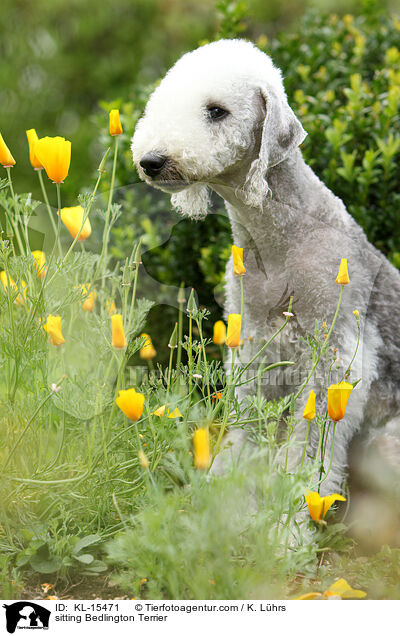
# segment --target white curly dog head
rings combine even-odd
[[[138,122],[132,141],[133,158],[141,178],[151,185],[172,194],[172,204],[181,212],[193,218],[200,218],[207,213],[209,200],[207,187],[222,185],[233,187],[236,194],[247,204],[253,207],[260,207],[268,191],[265,175],[268,169],[284,160],[304,139],[306,134],[287,102],[280,70],[275,67],[270,58],[250,43],[243,40],[221,40],[204,46],[184,55],[169,71],[149,99],[143,116]]]

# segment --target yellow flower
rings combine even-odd
[[[241,329],[241,314],[229,314],[228,319],[228,325],[226,341],[226,345],[231,348],[239,347],[241,339],[240,335]]]
[[[338,274],[336,279],[336,283],[342,285],[344,285],[349,284],[350,280],[349,279],[347,263],[347,259],[346,258],[342,258]]]
[[[358,598],[364,598],[367,593],[361,590],[352,588],[345,579],[341,578],[332,584],[324,593],[324,597],[326,598],[330,596],[338,596],[343,599]]]
[[[65,343],[65,340],[62,333],[61,326],[61,316],[55,316],[50,314],[47,319],[46,323],[43,325],[43,329],[49,334],[51,344],[56,345],[54,346],[59,346]]]
[[[85,285],[81,285],[81,287],[83,295],[87,296],[83,302],[82,305],[84,311],[92,312],[94,308],[94,303],[97,297],[97,292],[93,291],[89,293],[90,285],[86,286]]]
[[[111,316],[112,328],[112,347],[119,349],[123,349],[126,347],[127,343],[124,330],[123,322],[121,314],[114,314]]]
[[[147,457],[143,451],[141,449],[138,454],[139,460],[142,468],[145,470],[149,467],[149,462]]]
[[[328,387],[328,413],[332,420],[338,421],[344,418],[347,404],[351,393],[353,389],[353,385],[347,382],[341,382],[338,384],[333,384]]]
[[[315,418],[316,412],[315,403],[316,399],[316,395],[314,391],[312,390],[309,395],[306,405],[303,412],[303,418],[308,420],[312,420]]]
[[[222,345],[225,344],[226,338],[226,326],[222,320],[218,320],[220,321],[215,322],[213,329],[213,340],[214,344],[218,345]]]
[[[31,254],[33,258],[34,262],[34,264],[37,270],[37,274],[39,278],[44,278],[46,273],[46,259],[45,254],[43,251],[39,250],[34,250]]]
[[[120,119],[119,111],[118,109],[114,109],[110,111],[109,116],[109,127],[110,135],[115,136],[121,135],[123,131]]]
[[[323,594],[319,592],[310,592],[300,596],[295,600],[313,600],[317,599],[325,600],[331,597],[337,597],[343,599],[358,599],[366,597],[366,592],[361,590],[352,588],[345,579],[342,578],[333,583]]]
[[[140,337],[145,339],[145,341],[140,350],[140,358],[144,359],[145,360],[149,360],[153,359],[156,355],[156,351],[154,347],[151,339],[149,335],[145,333],[142,333]]]
[[[234,275],[240,276],[246,273],[246,270],[243,263],[243,248],[238,247],[234,245],[232,247],[233,266],[234,270]]]
[[[2,136],[0,132],[0,164],[1,164],[5,167],[10,167],[14,166],[16,162],[15,161]]]
[[[166,415],[168,418],[173,419],[179,417],[183,417],[177,406],[173,411],[168,411],[170,410],[166,409],[166,405],[162,405],[152,413],[154,415],[158,417],[160,417]]]
[[[37,160],[41,163],[50,179],[56,183],[62,183],[68,174],[71,158],[71,142],[62,137],[46,137],[39,139],[35,144],[34,149]]]
[[[30,162],[32,166],[35,170],[40,170],[44,168],[38,159],[35,152],[35,146],[38,140],[38,136],[35,129],[30,129],[26,131],[29,148],[29,154]]]
[[[84,216],[84,210],[82,206],[78,205],[79,206],[67,207],[61,209],[61,219],[74,239],[79,234],[78,241],[82,241],[88,238],[91,234],[91,225],[89,219],[87,217],[80,233],[79,232],[80,228],[81,228]]]
[[[117,309],[114,300],[110,299],[109,298],[106,302],[106,310],[109,314],[110,316],[116,313],[117,311]]]
[[[193,435],[194,457],[194,464],[195,468],[205,470],[209,467],[211,457],[210,448],[209,437],[209,433],[208,429],[204,428],[200,428],[195,431]]]
[[[145,397],[143,394],[136,392],[135,388],[131,388],[127,390],[120,390],[117,398],[116,399],[116,404],[120,409],[129,419],[133,421],[137,421],[141,416],[143,412],[144,403]]]
[[[13,291],[17,291],[17,286],[14,280],[9,275],[7,278],[7,274],[4,270],[0,272],[0,279],[4,289],[6,292],[8,285],[8,279],[9,279],[11,287]],[[26,291],[27,285],[25,281],[21,280],[20,286],[22,291],[16,297],[14,302],[18,305],[24,305],[26,296]]]
[[[354,310],[353,313],[356,318],[360,317],[359,316],[359,312],[358,310]]]
[[[323,520],[326,514],[335,501],[346,501],[346,499],[341,495],[337,493],[323,497],[322,498],[318,492],[309,492],[305,498],[311,518],[316,522],[319,523]]]

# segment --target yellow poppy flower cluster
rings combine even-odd
[[[296,600],[331,600],[335,598],[338,599],[360,599],[366,597],[366,592],[359,589],[353,589],[343,577],[333,583],[329,588],[322,593],[318,592],[310,592],[300,596]]]

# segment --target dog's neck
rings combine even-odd
[[[262,209],[253,207],[247,204],[243,195],[246,174],[237,174],[234,180],[230,174],[230,184],[220,183],[211,185],[212,189],[225,200],[228,214],[232,227],[234,241],[241,245],[246,242],[250,232],[255,239],[260,236],[266,237],[266,225],[269,230],[267,234],[269,247],[279,241],[281,250],[288,239],[288,228],[292,230],[297,224],[295,220],[299,212],[306,204],[307,193],[298,184],[299,171],[309,170],[315,176],[305,163],[299,149],[286,160],[268,170],[266,179],[271,193],[265,196]]]

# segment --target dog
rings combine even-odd
[[[341,259],[347,258],[351,282],[344,289],[340,311],[330,340],[342,362],[342,369],[336,373],[339,381],[357,348],[358,329],[353,311],[358,309],[360,321],[360,339],[357,356],[351,366],[350,382],[362,379],[351,395],[344,420],[337,423],[335,442],[332,446],[332,426],[327,437],[326,455],[329,459],[333,451],[331,470],[321,485],[321,493],[340,491],[346,471],[349,444],[356,433],[378,430],[389,439],[400,439],[400,330],[398,324],[400,305],[400,274],[376,248],[369,243],[362,229],[347,212],[342,201],[327,188],[304,161],[299,147],[306,138],[306,133],[287,101],[281,74],[270,58],[249,42],[241,40],[218,40],[184,55],[168,72],[151,96],[131,138],[133,159],[141,179],[150,185],[170,194],[173,207],[194,220],[205,218],[210,208],[210,188],[224,199],[231,224],[234,244],[244,248],[246,270],[242,335],[244,343],[239,352],[240,363],[249,362],[259,342],[271,337],[284,320],[283,314],[293,296],[293,318],[265,354],[271,363],[281,359],[295,362],[296,374],[291,367],[280,372],[279,381],[264,383],[262,392],[268,400],[290,394],[302,386],[312,367],[311,352],[304,339],[315,330],[315,322],[331,324],[336,310],[340,288],[335,281]],[[309,389],[315,389],[318,405],[326,405],[327,367],[322,359],[322,374],[315,374],[296,402],[295,419],[299,420],[295,434],[298,444],[292,461],[298,465],[307,424],[301,417]],[[226,272],[226,314],[240,312],[240,286],[229,261]],[[244,443],[247,431],[237,429],[229,433],[231,453],[239,453]],[[319,437],[318,426],[311,426],[306,455],[315,458]],[[237,389],[238,399],[254,394],[255,386],[250,383]]]

